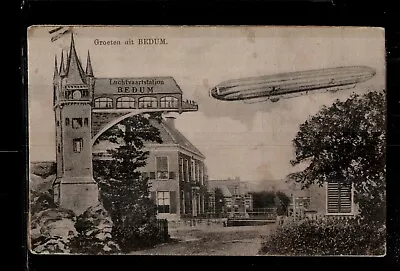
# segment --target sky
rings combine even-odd
[[[332,27],[111,27],[73,27],[78,56],[85,67],[89,50],[95,77],[173,76],[183,92],[183,98],[196,101],[199,105],[199,111],[180,114],[176,120],[176,126],[205,156],[210,179],[237,177],[253,183],[283,179],[289,173],[300,169],[290,166],[290,160],[294,158],[293,140],[301,123],[320,110],[323,105],[328,106],[337,99],[345,99],[354,92],[361,93],[385,87],[385,53],[384,30],[379,28]],[[290,99],[282,99],[276,103],[266,102],[247,104],[240,101],[226,102],[217,100],[209,96],[209,89],[225,80],[287,72],[342,66],[363,65],[374,68],[378,73],[371,79],[358,85],[353,89],[329,93],[310,94]],[[28,32],[28,76],[30,161],[55,160],[55,140],[54,113],[52,109],[52,83],[55,55],[60,61],[61,49],[65,53],[70,43],[70,34],[52,42],[48,31],[54,27],[31,27]],[[124,40],[137,38],[165,38],[168,44],[158,45],[125,45]],[[121,40],[120,46],[94,45],[96,40]]]

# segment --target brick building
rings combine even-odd
[[[145,177],[149,177],[151,197],[157,205],[158,213],[158,218],[166,218],[169,220],[177,220],[183,217],[196,217],[204,214],[206,208],[205,204],[207,192],[207,172],[204,164],[205,156],[183,135],[176,128],[174,122],[174,117],[169,116],[163,118],[163,122],[152,121],[151,124],[155,127],[159,129],[163,143],[145,142],[145,148],[149,153],[146,166],[139,169]],[[106,150],[117,146],[108,142],[101,141],[93,146],[93,152],[95,159],[104,158]]]
[[[209,180],[208,184],[209,198],[209,212],[215,212],[215,189],[218,188],[220,189],[223,195],[225,204],[224,211],[228,213],[231,212],[239,212],[245,207],[246,211],[251,211],[253,208],[253,199],[252,194],[249,189],[246,183],[237,178],[231,179],[230,178],[223,180]]]

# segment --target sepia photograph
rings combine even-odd
[[[33,254],[144,255],[271,256],[360,256],[381,257],[386,255],[386,89],[385,30],[377,27],[265,26],[122,26],[34,25],[27,30],[28,73],[29,175],[25,185],[29,191],[28,246]]]

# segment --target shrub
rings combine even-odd
[[[118,245],[114,242],[111,234],[113,225],[110,217],[101,204],[98,205],[87,210],[76,219],[75,227],[78,233],[70,242],[71,251],[72,253],[95,254],[106,254],[117,253],[120,251]]]
[[[307,255],[311,256],[324,255],[384,255],[386,243],[386,230],[384,226],[372,225],[359,218],[355,219],[342,220],[330,219],[306,220],[296,223],[290,223],[278,228],[263,244],[260,254],[275,255],[285,255],[296,256]]]

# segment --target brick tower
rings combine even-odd
[[[53,185],[54,195],[54,201],[62,208],[73,210],[76,214],[80,214],[85,211],[88,207],[98,204],[98,187],[93,178],[92,172],[91,113],[92,109],[91,106],[95,82],[89,54],[88,52],[86,71],[84,71],[76,52],[73,35],[71,35],[71,43],[65,64],[63,51],[62,53],[60,66],[58,69],[56,57],[53,84],[53,106],[55,114],[56,132],[56,150],[57,176]]]

